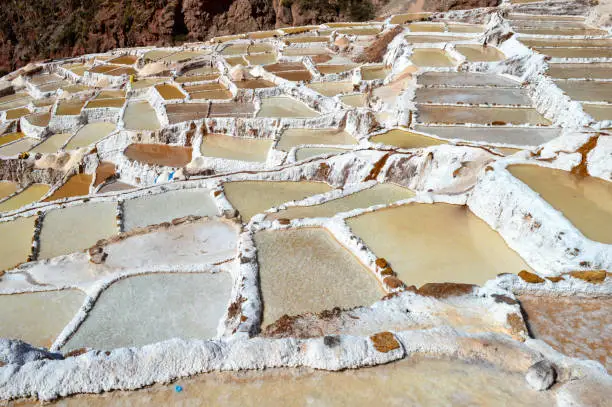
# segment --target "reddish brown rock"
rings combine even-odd
[[[389,352],[396,349],[400,349],[400,345],[391,332],[385,331],[387,332],[382,332],[372,335],[370,338],[373,343],[375,348],[378,352],[385,353]]]
[[[518,275],[524,282],[535,284],[543,283],[545,280],[540,277],[536,274],[529,272],[525,270],[523,270],[518,273]]]
[[[431,297],[438,298],[446,298],[456,296],[467,295],[472,293],[477,286],[472,284],[450,283],[428,283],[421,286],[418,290],[418,294]]]
[[[384,278],[383,283],[386,285],[391,289],[396,289],[401,288],[405,286],[403,282],[399,279],[397,277],[391,276],[387,276],[389,277]]]
[[[512,337],[518,340],[524,341],[527,336],[528,336],[527,332],[527,328],[524,320],[519,314],[515,313],[507,314],[507,323],[510,327],[510,333]]]
[[[591,270],[587,271],[573,271],[568,274],[575,278],[584,280],[590,283],[597,284],[602,283],[605,279],[608,273],[604,270]]]

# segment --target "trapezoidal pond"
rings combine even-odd
[[[255,241],[258,253],[260,283],[263,300],[263,317],[262,326],[272,323],[284,315],[294,316],[308,312],[319,312],[337,307],[352,307],[360,305],[369,305],[382,297],[384,293],[371,271],[365,267],[324,228],[305,228],[276,231],[263,231],[255,233]]]
[[[291,128],[283,131],[277,144],[276,149],[287,151],[292,150],[290,149],[301,145],[312,144],[343,145],[357,145],[357,140],[344,130],[336,129],[321,129],[299,128]]]
[[[338,213],[348,211],[359,208],[367,208],[374,205],[389,204],[401,200],[412,198],[415,194],[411,190],[391,183],[386,183],[382,184],[377,184],[370,188],[364,189],[343,197],[331,200],[318,205],[304,206],[293,206],[275,213],[268,214],[266,218],[271,220],[278,219],[313,218],[320,217],[331,217]]]
[[[0,315],[0,337],[5,338],[21,339],[35,346],[49,348],[63,329],[72,319],[83,304],[85,296],[81,291],[69,289],[65,290],[16,294],[6,294],[0,295],[0,307],[3,311]]]
[[[175,146],[164,144],[142,143],[135,143],[127,146],[123,154],[129,159],[137,162],[160,166],[175,167],[173,168],[183,167],[191,161],[192,155],[192,147]]]
[[[90,184],[92,184],[93,176],[89,174],[77,174],[70,177],[67,181],[48,197],[43,202],[49,202],[65,198],[89,195]]]
[[[236,137],[224,134],[217,134],[213,133],[204,135],[200,149],[202,156],[256,162],[265,162],[272,144],[273,140],[269,139]]]
[[[20,217],[13,220],[5,222],[0,222],[0,235],[3,238],[0,247],[0,272],[14,267],[21,263],[26,262],[32,251],[32,241],[34,234],[34,228],[36,217]]]
[[[0,203],[0,213],[16,210],[33,203],[37,201],[42,197],[50,190],[50,186],[46,184],[32,184],[27,187],[17,194]]]
[[[223,187],[227,198],[230,202],[239,212],[244,222],[246,222],[253,216],[286,202],[303,199],[309,196],[327,192],[333,189],[327,184],[322,182],[304,181],[297,182],[275,181],[236,181],[225,183]]]
[[[558,210],[584,234],[587,238],[607,244],[612,244],[612,186],[610,182],[594,177],[576,175],[567,171],[546,168],[535,165],[512,165],[507,168],[512,175],[526,184],[552,206]]]
[[[392,208],[382,209],[347,219],[347,223],[353,232],[363,240],[376,256],[385,258],[402,281],[409,285],[419,286],[431,282],[446,282],[482,284],[503,272],[514,273],[529,268],[517,253],[511,250],[500,236],[483,221],[474,215],[466,206],[441,203],[430,204],[412,203]]]
[[[175,190],[162,193],[141,196],[137,198],[126,200],[124,203],[124,230],[128,231],[138,228],[172,221],[174,219],[184,217],[189,215],[200,216],[207,216],[212,217],[218,215],[218,209],[212,198],[209,190],[200,188],[198,189],[191,189]]]
[[[84,321],[74,334],[61,349],[65,351],[86,347],[106,350],[123,347],[140,346],[177,337],[187,339],[198,338],[202,339],[216,337],[219,321],[228,308],[232,282],[228,272],[217,273],[156,273],[130,277],[119,280],[103,291]]]
[[[84,250],[94,245],[97,241],[111,236],[119,232],[116,223],[116,202],[88,202],[77,205],[59,209],[52,209],[45,214],[40,235],[40,244],[39,259],[46,259]]]

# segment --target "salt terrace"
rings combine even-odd
[[[503,3],[498,7],[441,13],[400,14],[382,21],[285,28],[218,38],[173,48],[137,48],[29,65],[0,79],[0,337],[0,385],[0,398],[20,406],[67,396],[62,405],[134,404],[186,402],[282,405],[295,404],[360,405],[407,400],[417,404],[447,405],[460,400],[467,404],[604,405],[612,399],[612,319],[608,309],[612,296],[612,28],[594,26],[594,12],[581,2]],[[185,386],[185,395],[174,394],[161,384],[140,391],[73,396],[79,394],[134,389],[176,381]]]

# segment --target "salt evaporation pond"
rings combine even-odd
[[[423,123],[454,124],[465,124],[469,123],[478,124],[491,124],[495,125],[516,124],[549,125],[550,121],[545,118],[533,108],[479,107],[453,106],[441,105],[426,105],[420,104],[418,107],[418,121]]]
[[[591,116],[594,120],[599,121],[608,120],[612,120],[612,104],[601,104],[583,103],[582,106],[584,111]]]
[[[286,97],[271,97],[262,99],[261,103],[261,107],[257,114],[257,117],[268,118],[274,118],[278,117],[283,118],[311,118],[319,116],[319,113],[315,111],[302,102],[292,98]]]
[[[404,37],[408,43],[414,44],[435,43],[443,43],[459,41],[464,41],[470,39],[467,37],[456,36],[440,35],[418,35],[411,34]]]
[[[383,66],[377,66],[365,66],[361,68],[361,71],[363,80],[372,80],[383,79],[387,77],[391,70]]]
[[[507,168],[511,174],[526,184],[551,205],[558,210],[584,234],[587,238],[604,243],[612,244],[612,218],[612,188],[609,182],[595,177],[575,175],[570,172],[542,167],[534,165],[512,165]]]
[[[258,253],[260,283],[264,307],[262,326],[272,323],[284,315],[297,315],[307,312],[319,312],[337,307],[351,307],[361,305],[369,305],[383,296],[384,292],[371,272],[365,267],[345,248],[337,242],[329,232],[321,227],[276,231],[263,231],[255,233],[255,241]]]
[[[554,83],[561,88],[571,99],[582,101],[597,101],[612,102],[612,82],[604,81],[596,81],[558,80]]]
[[[472,406],[487,406],[494,400],[497,405],[516,405],[536,407],[555,404],[554,393],[535,391],[527,386],[523,374],[504,371],[487,364],[457,360],[423,358],[417,356],[378,366],[358,369],[349,369],[338,372],[301,368],[295,369],[275,369],[201,374],[188,379],[179,379],[176,383],[186,390],[177,394],[170,385],[158,385],[135,391],[116,391],[93,395],[76,396],[49,404],[65,407],[98,407],[111,405],[123,407],[179,404],[184,405],[226,406],[230,405],[284,407],[290,405],[302,407],[314,405],[330,407],[350,406],[357,407],[368,407],[379,405],[447,406],[451,405]],[[33,406],[35,402],[17,401],[15,407]]]
[[[437,87],[417,88],[415,101],[418,103],[433,103],[456,104],[485,104],[514,105],[531,106],[532,102],[526,90],[518,88],[487,88]]]
[[[312,83],[307,86],[325,96],[332,97],[339,94],[344,93],[352,92],[354,88],[353,84],[350,82],[322,82]]]
[[[30,150],[34,145],[36,145],[40,140],[31,138],[24,137],[19,140],[7,145],[0,147],[0,156],[4,156],[8,157],[12,156],[16,156],[23,152]]]
[[[480,142],[534,146],[545,143],[559,136],[561,132],[560,128],[534,127],[516,127],[494,126],[496,127],[484,126],[479,127],[473,126],[445,126],[415,125],[414,129],[418,131],[435,135],[448,140],[453,139]]]
[[[31,152],[38,153],[54,153],[61,149],[64,144],[73,136],[69,133],[60,133],[52,135],[36,146],[32,148]]]
[[[23,138],[24,134],[20,132],[13,132],[15,133],[11,133],[0,136],[0,146],[3,146],[7,144]]]
[[[505,87],[516,88],[520,87],[520,83],[515,80],[499,75],[485,73],[467,72],[425,72],[418,76],[418,83],[422,85],[431,86],[450,86],[458,87],[462,86],[466,87],[470,86],[487,87]]]
[[[10,181],[0,181],[0,200],[16,192],[18,188],[18,184],[14,182]]]
[[[48,202],[65,198],[88,195],[90,186],[92,184],[93,176],[89,174],[77,174],[72,176],[60,187],[43,201]]]
[[[499,61],[505,59],[505,55],[501,51],[494,47],[490,46],[484,47],[480,45],[470,44],[464,45],[455,45],[456,50],[462,54],[466,57],[468,61],[473,62],[484,62]]]
[[[168,84],[160,84],[155,86],[156,89],[162,97],[166,100],[181,99],[185,99],[185,94],[179,90],[176,86]]]
[[[366,107],[368,98],[366,94],[351,94],[353,95],[348,95],[340,96],[340,100],[345,104],[351,107],[355,107],[357,108],[362,107]]]
[[[21,263],[26,262],[32,250],[32,240],[34,233],[35,217],[21,217],[14,220],[5,222],[0,222],[0,236],[5,237],[10,236],[10,239],[3,239],[0,249],[0,271],[10,269]]]
[[[606,48],[585,48],[563,47],[538,47],[533,49],[542,54],[555,58],[571,58],[575,59],[592,58],[612,58],[612,49]]]
[[[483,221],[474,215],[466,206],[441,203],[429,204],[412,203],[396,207],[379,210],[347,219],[347,223],[355,234],[360,237],[377,256],[385,258],[397,273],[399,278],[407,284],[419,286],[429,282],[447,282],[481,284],[496,277],[499,273],[516,273],[529,268],[517,253],[511,250],[500,236]]]
[[[187,189],[183,190],[174,190],[159,194],[147,195],[124,201],[124,228],[126,232],[136,228],[168,222],[188,215],[203,216],[215,216],[219,213],[217,207],[211,196],[210,191],[205,189]]]
[[[120,269],[153,269],[161,265],[168,265],[179,269],[183,268],[200,270],[208,264],[214,264],[234,258],[236,254],[236,244],[239,230],[235,224],[225,221],[205,218],[192,222],[187,222],[176,225],[159,227],[147,233],[134,235],[116,242],[104,245],[103,249],[108,255],[104,263],[105,266]]]
[[[243,221],[247,221],[253,216],[257,214],[262,213],[266,210],[286,202],[303,199],[309,196],[327,192],[333,189],[327,184],[322,182],[306,181],[295,182],[285,181],[235,181],[226,183],[223,186],[226,197],[235,208],[239,211]]]
[[[109,237],[119,232],[115,221],[116,211],[116,202],[88,202],[79,205],[58,209],[53,209],[46,213],[43,221],[43,225],[40,235],[40,244],[39,259],[46,259],[84,250],[94,245],[99,240]]]
[[[409,199],[414,196],[414,192],[404,187],[390,183],[384,183],[382,184],[377,184],[370,188],[356,192],[347,196],[331,200],[321,204],[309,206],[293,206],[275,213],[268,214],[266,218],[271,220],[280,219],[314,218],[319,217],[331,217],[338,213],[348,211],[359,208],[367,208],[374,205],[389,204],[401,200]]]
[[[255,162],[265,162],[272,143],[272,139],[260,139],[235,137],[223,134],[208,134],[203,137],[202,145],[200,149],[203,156]]]
[[[79,129],[73,138],[68,143],[65,148],[65,150],[72,150],[87,146],[96,142],[107,136],[115,130],[115,124],[106,122],[94,122],[86,125]]]
[[[129,145],[124,151],[124,155],[129,159],[135,161],[152,165],[175,167],[183,167],[191,161],[192,155],[192,147],[174,146],[163,144],[159,144],[135,143]]]
[[[573,64],[555,63],[550,63],[547,73],[550,77],[561,79],[577,78],[594,79],[612,79],[612,64],[608,63],[577,63]]]
[[[296,154],[296,160],[299,161],[318,156],[323,155],[335,154],[339,154],[349,151],[341,148],[323,147],[304,147],[297,149]]]
[[[147,130],[151,131],[160,129],[161,127],[155,111],[151,105],[146,101],[141,101],[137,102],[132,102],[127,105],[123,119],[125,124],[125,128],[129,130]]]
[[[31,184],[19,193],[0,203],[0,212],[6,212],[16,210],[22,207],[30,204],[39,200],[43,196],[50,190],[50,186],[46,184]]]
[[[62,348],[65,351],[86,347],[108,350],[121,347],[140,346],[173,338],[198,339],[212,338],[217,336],[217,327],[229,304],[232,281],[228,272],[215,273],[156,273],[125,278],[114,283],[100,295],[93,308],[77,331]]]
[[[447,144],[445,140],[441,140],[411,131],[399,129],[392,129],[382,134],[376,135],[369,140],[374,143],[380,143],[405,149],[421,148],[443,144]]]
[[[410,58],[413,63],[418,66],[431,67],[450,67],[454,66],[457,62],[445,51],[441,49],[429,48],[418,48],[413,50],[413,52]]]
[[[292,148],[300,145],[311,144],[349,145],[357,145],[357,140],[344,130],[334,129],[320,129],[298,128],[291,128],[283,131],[279,140],[276,146],[276,149],[288,151]]]
[[[49,348],[62,330],[72,319],[82,305],[85,298],[85,294],[77,290],[61,290],[54,291],[4,295],[0,295],[0,307],[3,311],[0,315],[0,337],[5,338],[20,339],[36,346]]]

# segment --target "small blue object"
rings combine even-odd
[[[178,385],[175,386],[175,391],[178,393],[182,392],[183,389],[182,386]]]

